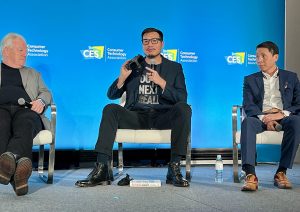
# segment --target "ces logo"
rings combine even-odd
[[[177,59],[177,49],[170,49],[166,50],[163,50],[162,55],[168,59],[174,61],[178,60]]]
[[[245,52],[232,52],[232,55],[228,56],[225,56],[225,58],[227,62],[229,65],[236,64],[244,64],[245,60]]]
[[[81,50],[81,52],[84,58],[87,59],[102,59],[104,55],[104,46],[89,46],[88,49],[84,50]]]

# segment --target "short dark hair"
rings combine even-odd
[[[141,36],[143,40],[143,35],[147,33],[153,32],[157,32],[158,33],[161,40],[162,42],[163,40],[163,35],[162,31],[158,30],[160,29],[152,28],[148,28],[144,29],[141,35]]]
[[[263,42],[257,45],[256,48],[256,49],[261,48],[266,48],[271,52],[274,57],[275,54],[279,54],[279,49],[278,47],[274,42],[270,41],[266,41],[264,42]]]

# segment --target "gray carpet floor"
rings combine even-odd
[[[220,184],[214,182],[214,167],[207,165],[196,166],[192,168],[192,181],[189,188],[180,188],[165,184],[166,167],[156,168],[128,168],[123,171],[135,179],[156,180],[161,180],[163,185],[159,188],[132,188],[128,186],[122,187],[116,184],[124,175],[114,181],[112,185],[108,186],[98,186],[90,188],[78,188],[74,186],[76,180],[84,178],[88,175],[91,169],[55,170],[54,182],[52,185],[46,184],[39,179],[37,172],[33,172],[29,182],[30,186],[28,195],[17,197],[10,185],[0,185],[0,197],[1,201],[0,206],[0,211],[28,211],[32,212],[37,211],[108,211],[112,212],[117,211],[220,211],[228,212],[235,211],[300,211],[300,165],[296,164],[293,169],[288,171],[288,176],[293,184],[293,189],[289,190],[280,190],[273,186],[273,176],[277,166],[266,164],[259,164],[257,167],[257,173],[259,180],[259,191],[252,193],[239,191],[243,183],[233,183],[232,172],[232,166],[228,165],[224,166],[224,182]]]

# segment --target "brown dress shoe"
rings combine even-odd
[[[258,188],[258,179],[255,175],[251,174],[248,174],[245,179],[245,181],[243,187],[242,186],[241,191],[256,191]]]
[[[27,194],[28,192],[28,180],[31,175],[32,171],[32,163],[30,159],[26,157],[21,157],[17,162],[16,170],[14,175],[10,182],[17,196],[21,196]]]
[[[285,173],[283,172],[277,172],[279,173],[275,174],[274,179],[274,186],[275,186],[281,189],[290,189],[292,188],[292,184],[289,181]]]
[[[13,154],[14,153],[8,152],[4,152],[0,157],[0,183],[6,185],[10,182],[11,179],[15,172],[16,168],[16,163],[15,158]]]

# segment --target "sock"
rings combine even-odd
[[[98,153],[97,156],[97,162],[100,163],[106,164],[111,161],[111,156],[108,155],[103,153]]]
[[[276,172],[276,174],[279,172],[283,172],[285,175],[286,173],[287,168],[280,166],[279,166]]]
[[[171,156],[170,162],[179,163],[180,163],[181,159],[181,156],[177,154],[172,153]]]
[[[242,168],[246,173],[246,177],[249,173],[250,174],[256,175],[255,171],[255,167],[249,164],[244,164],[243,166],[242,164]]]

